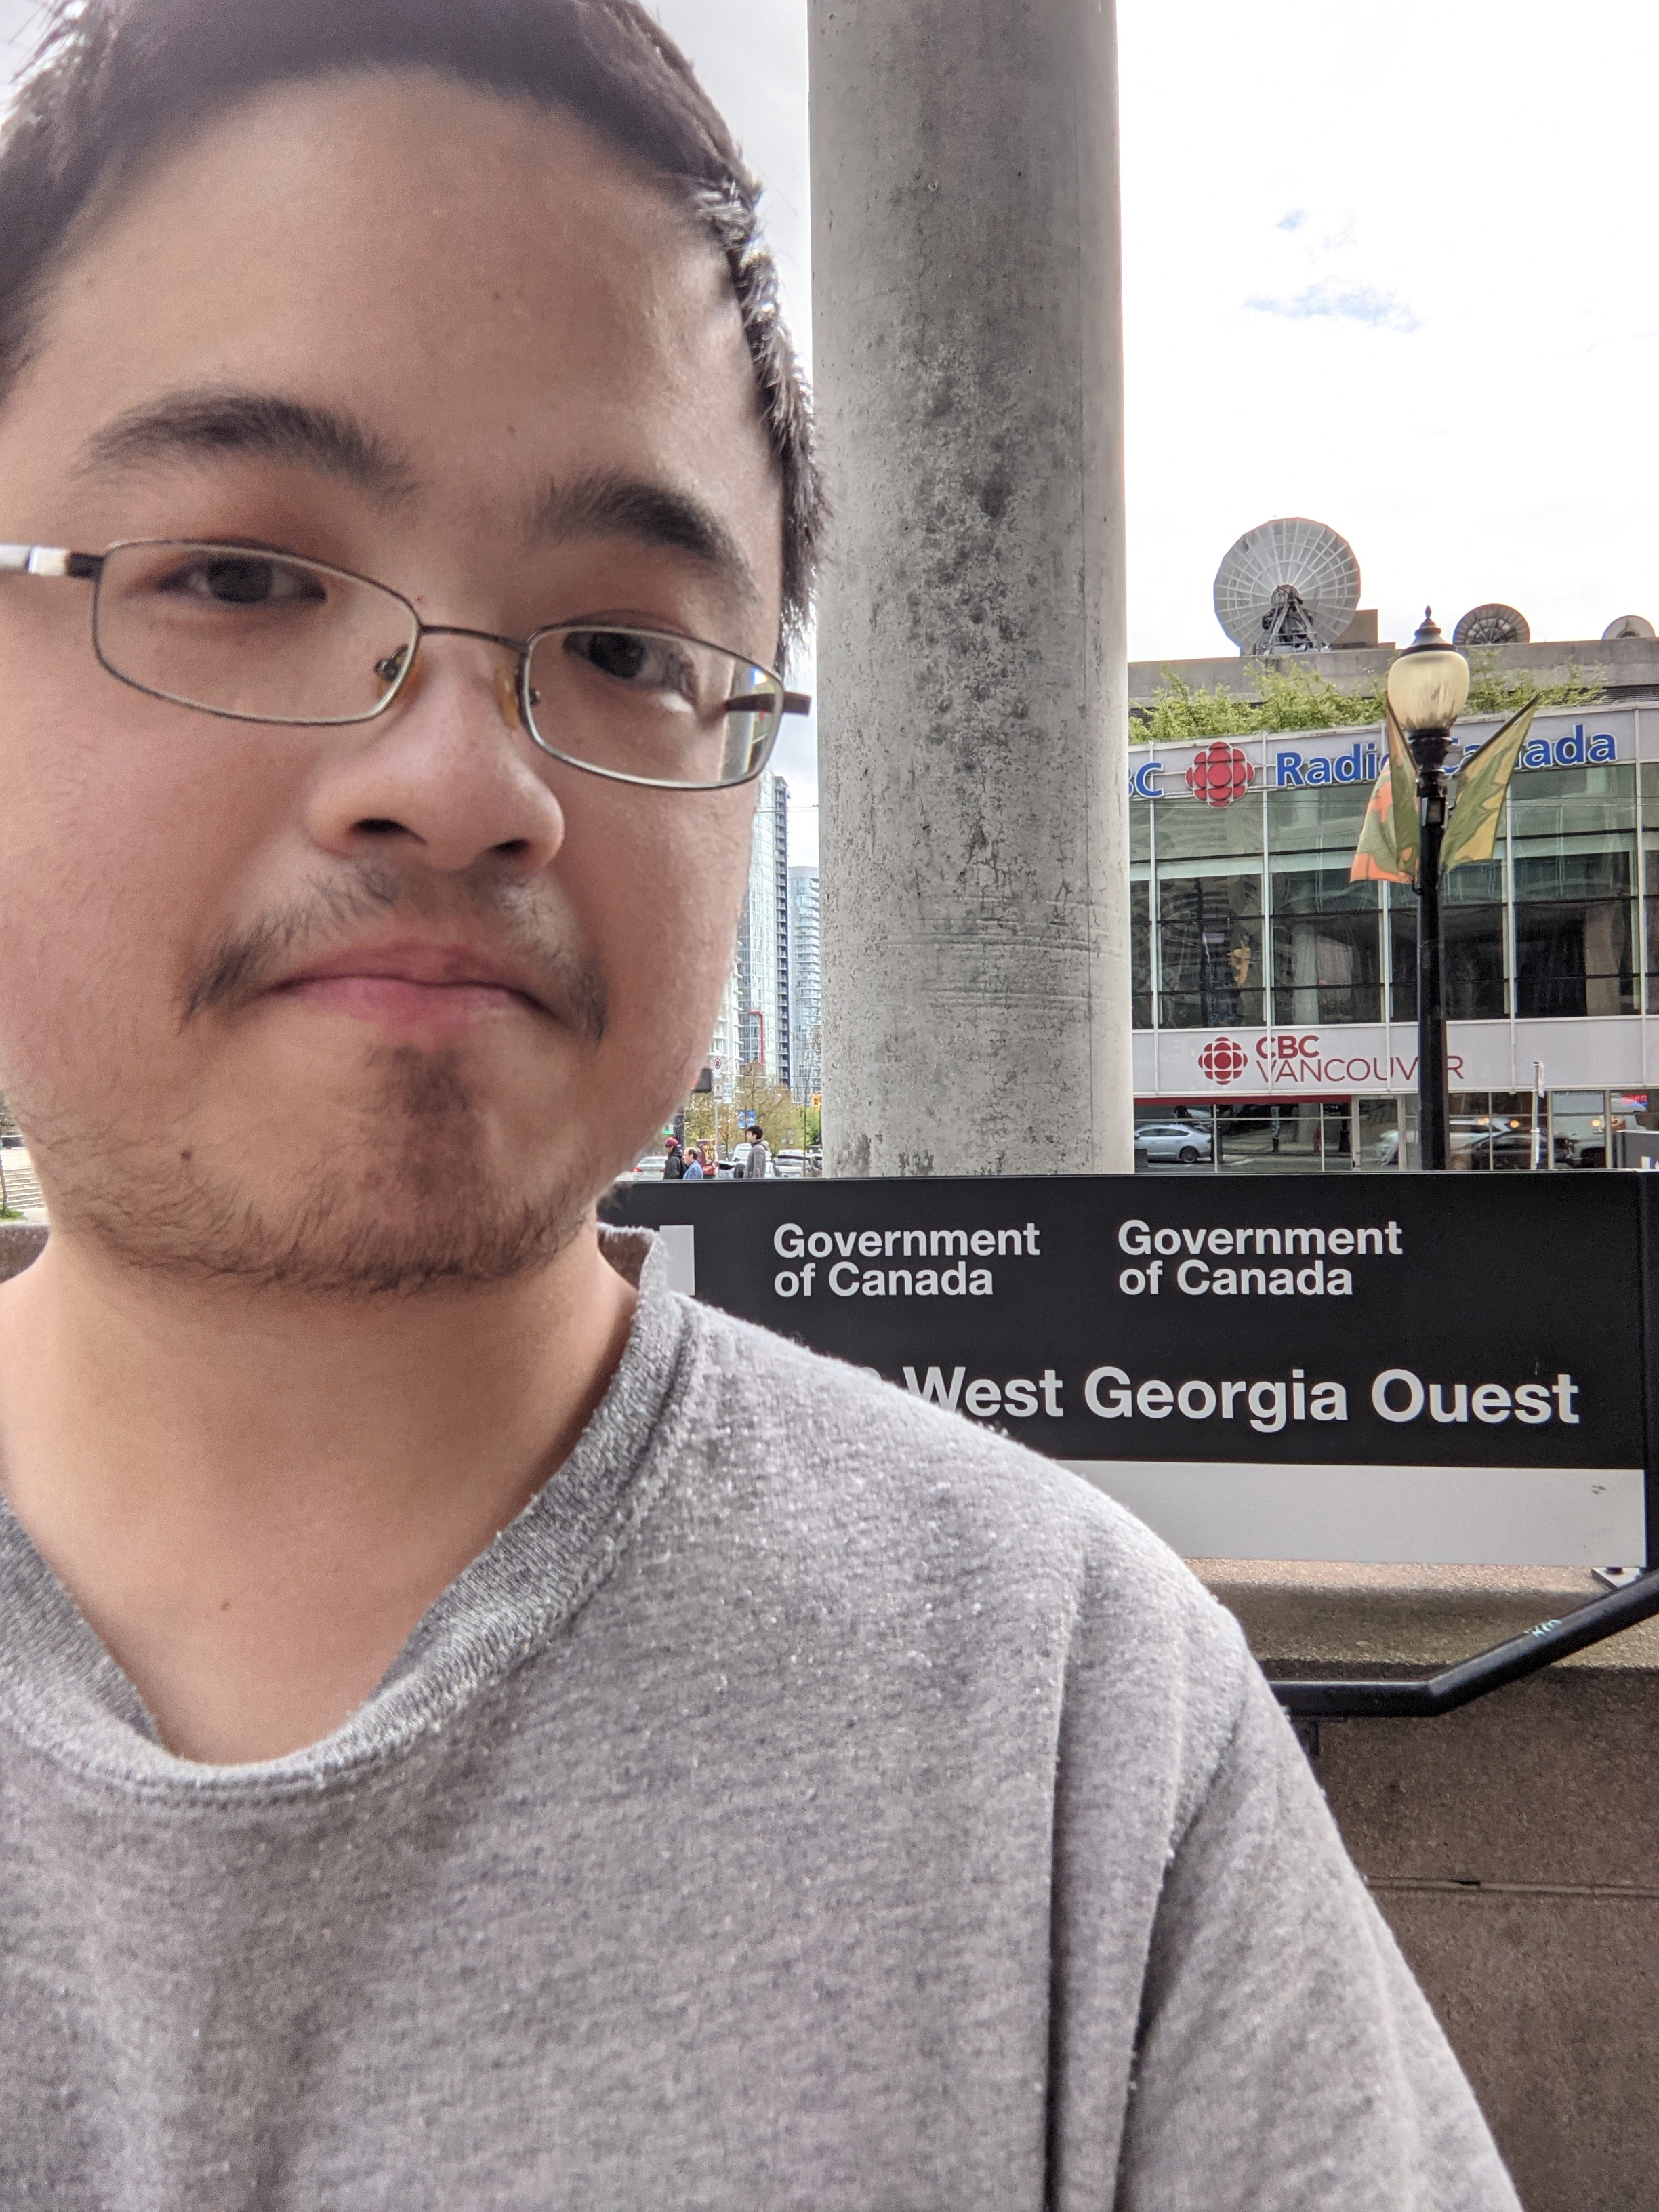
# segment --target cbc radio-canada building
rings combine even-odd
[[[1153,1171],[1340,1172],[1411,1168],[1417,1158],[1416,898],[1409,886],[1350,881],[1350,866],[1379,762],[1380,730],[1258,735],[1130,751],[1136,1164]],[[1512,782],[1494,860],[1450,872],[1443,892],[1454,1168],[1555,1171],[1638,1165],[1659,1153],[1659,703],[1540,711]],[[1468,717],[1456,734],[1468,748],[1494,732],[1502,717]]]

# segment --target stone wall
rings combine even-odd
[[[1529,2212],[1640,2212],[1659,2202],[1659,2110],[1651,2091],[1659,2050],[1659,1626],[1652,1622],[1438,1719],[1321,1723],[1314,1766],[1353,1855],[1466,2067]],[[1286,1568],[1211,1562],[1200,1570],[1238,1614],[1270,1675],[1431,1671],[1601,1594],[1591,1577],[1569,1571]]]

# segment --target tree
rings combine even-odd
[[[748,1112],[760,1123],[772,1152],[801,1148],[801,1108],[788,1091],[773,1080],[762,1063],[751,1062],[743,1066],[734,1087],[733,1105],[742,1112]]]
[[[818,1110],[801,1106],[787,1090],[772,1080],[762,1063],[747,1063],[741,1068],[730,1100],[720,1099],[710,1093],[693,1094],[685,1109],[685,1135],[690,1142],[713,1141],[723,1158],[744,1139],[745,1127],[738,1116],[748,1113],[759,1121],[771,1151],[802,1149],[818,1141]]]
[[[710,1093],[694,1095],[686,1106],[685,1131],[687,1140],[697,1143],[712,1142],[721,1156],[728,1155],[738,1139],[736,1109],[731,1101],[719,1099]]]

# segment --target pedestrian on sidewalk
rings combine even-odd
[[[762,1127],[757,1123],[751,1127],[750,1141],[740,1173],[745,1180],[760,1180],[769,1178],[772,1174],[771,1156]]]

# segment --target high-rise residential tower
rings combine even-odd
[[[817,868],[801,866],[788,868],[788,955],[790,1006],[793,1027],[790,1067],[796,1098],[806,1103],[821,1091],[819,877]]]
[[[785,780],[768,770],[759,781],[747,891],[738,921],[733,970],[718,1013],[708,1057],[717,1094],[729,1098],[743,1066],[760,1065],[770,1080],[788,1088],[791,1079],[793,1038],[791,1012],[789,871],[787,859],[788,791]]]

